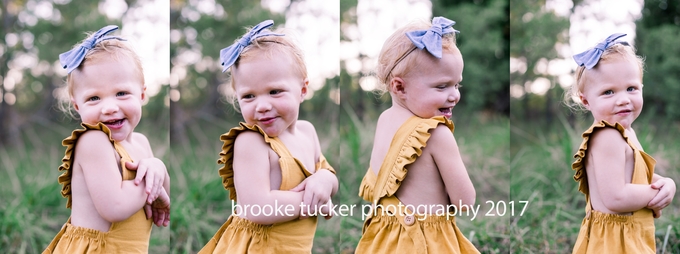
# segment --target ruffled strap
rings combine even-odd
[[[450,120],[441,116],[425,119],[414,116],[406,121],[397,131],[390,145],[390,149],[383,162],[380,169],[375,183],[375,187],[372,194],[372,199],[368,202],[377,202],[380,198],[394,195],[405,178],[407,173],[406,166],[413,163],[422,153],[422,149],[426,146],[427,142],[431,135],[429,131],[435,128],[440,124],[445,124],[453,133],[454,125]],[[367,194],[371,192],[367,184],[360,187],[361,194]]]
[[[73,155],[78,138],[84,133],[90,130],[99,130],[104,132],[109,138],[112,144],[115,143],[107,126],[100,122],[95,125],[90,125],[85,123],[81,123],[82,129],[77,129],[72,132],[70,136],[66,138],[62,141],[62,145],[66,147],[65,155],[62,160],[62,164],[59,166],[58,170],[63,173],[58,177],[58,181],[62,186],[61,195],[67,199],[66,207],[71,208],[72,203],[71,190],[71,186]]]
[[[587,130],[582,134],[583,140],[578,150],[574,156],[575,160],[572,164],[572,168],[575,172],[573,179],[579,183],[579,191],[587,195],[589,194],[586,170],[584,163],[584,161],[588,147],[588,143],[591,135],[598,129],[609,128],[613,128],[619,131],[626,142],[629,144],[627,135],[625,133],[625,128],[620,124],[618,122],[613,125],[603,120],[599,122],[594,124]]]

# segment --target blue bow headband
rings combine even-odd
[[[95,47],[95,45],[105,40],[114,39],[125,41],[125,39],[115,36],[105,36],[109,33],[114,31],[118,29],[118,26],[113,25],[109,25],[99,30],[84,41],[78,46],[66,52],[59,55],[59,59],[62,66],[66,69],[69,74],[81,64],[89,50]]]
[[[451,27],[457,22],[455,22],[443,17],[435,17],[432,21],[433,25],[427,30],[419,30],[406,32],[406,36],[411,40],[415,47],[412,48],[397,59],[392,67],[385,77],[384,83],[387,83],[388,78],[395,67],[412,52],[417,48],[421,49],[425,48],[432,55],[440,59],[442,58],[442,39],[445,34],[456,33],[461,32]]]
[[[599,43],[593,48],[580,53],[573,56],[574,59],[579,66],[584,66],[588,69],[592,69],[599,61],[604,51],[609,47],[617,43],[616,40],[626,35],[622,33],[616,33],[611,35],[603,41]]]
[[[443,17],[435,17],[432,21],[433,25],[427,30],[420,30],[407,32],[406,35],[412,42],[417,48],[421,49],[426,48],[429,53],[434,56],[438,58],[442,58],[442,39],[443,35],[453,33],[460,33],[452,27],[456,22]]]
[[[254,40],[260,37],[267,36],[284,36],[284,34],[278,34],[272,32],[266,29],[273,26],[274,22],[271,20],[265,20],[254,27],[240,39],[235,43],[228,47],[220,50],[220,60],[223,67],[223,72],[224,72],[235,63],[238,58],[243,50]]]

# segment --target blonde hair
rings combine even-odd
[[[89,64],[105,60],[113,60],[118,61],[122,58],[128,58],[133,62],[137,70],[138,77],[143,88],[144,84],[144,77],[142,64],[139,57],[127,42],[115,39],[109,39],[98,43],[86,53],[85,57],[78,67],[68,74],[66,80],[66,89],[69,97],[61,96],[59,105],[59,109],[75,119],[76,117],[73,111],[72,99],[74,95],[74,90],[77,81],[73,73],[81,71],[83,67]],[[79,47],[82,41],[73,47],[75,48]]]
[[[308,78],[308,74],[302,49],[296,44],[292,37],[288,35],[283,36],[265,36],[257,38],[250,42],[250,44],[244,48],[235,62],[230,68],[230,85],[231,93],[227,93],[227,99],[238,111],[237,104],[237,100],[234,90],[235,92],[236,79],[234,75],[233,68],[238,68],[238,65],[243,61],[247,61],[252,58],[264,56],[271,60],[276,55],[282,53],[291,58],[295,64],[292,66],[294,70],[303,80]],[[277,30],[276,33],[283,33],[283,30]],[[239,38],[235,40],[236,44],[241,39]]]
[[[426,30],[433,26],[431,22],[421,20],[410,23],[394,32],[384,43],[378,58],[378,63],[376,71],[376,76],[380,82],[376,89],[379,94],[383,94],[389,91],[389,83],[392,78],[397,77],[403,77],[407,75],[417,63],[418,55],[423,54],[429,54],[427,51],[415,48],[411,40],[406,36],[406,32],[421,30]],[[442,51],[454,52],[457,51],[455,33],[452,33],[443,35],[442,40]]]
[[[640,73],[640,77],[642,80],[644,68],[644,59],[636,54],[636,50],[632,45],[620,43],[617,43],[605,49],[596,65],[591,69],[593,70],[597,69],[600,63],[613,61],[622,59],[632,61],[638,65]],[[579,66],[575,73],[575,83],[570,86],[565,92],[564,98],[564,102],[566,106],[575,111],[587,111],[581,100],[579,98],[588,82],[588,73],[592,71],[583,66]]]

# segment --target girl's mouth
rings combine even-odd
[[[119,120],[114,120],[103,122],[105,125],[111,129],[118,129],[122,127],[124,123],[125,119],[117,119]]]
[[[450,118],[452,115],[452,108],[440,108],[439,111],[442,115],[448,118]]]
[[[267,125],[273,123],[276,118],[277,117],[267,117],[269,118],[264,118],[257,120],[263,124]]]

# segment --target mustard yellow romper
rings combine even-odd
[[[625,129],[618,122],[614,125],[604,121],[592,125],[582,136],[583,140],[578,152],[574,155],[575,161],[572,165],[572,169],[576,171],[573,179],[579,182],[579,190],[586,195],[586,215],[582,222],[582,224],[572,253],[608,253],[627,254],[656,253],[655,238],[654,232],[655,230],[653,214],[652,210],[644,208],[634,212],[630,215],[609,214],[593,210],[590,201],[587,177],[584,159],[586,158],[589,138],[594,131],[605,128],[613,128],[619,131],[634,152],[634,169],[631,184],[651,184],[656,161],[650,156],[633,145],[625,134]]]
[[[317,222],[317,217],[311,217],[304,219],[296,219],[271,225],[261,225],[240,217],[231,215],[206,245],[198,253],[269,253],[286,254],[311,253]],[[220,139],[224,142],[218,163],[223,165],[219,172],[225,189],[229,191],[231,200],[237,201],[237,195],[234,183],[233,158],[234,150],[234,142],[239,134],[246,131],[254,131],[259,133],[263,136],[264,140],[279,157],[282,177],[280,190],[290,190],[299,184],[311,174],[300,161],[293,157],[284,144],[276,137],[269,137],[258,125],[250,126],[241,122],[239,127],[232,128],[228,133],[221,135]],[[315,166],[316,170],[325,169],[335,173],[334,169],[330,166],[322,154]]]
[[[70,219],[65,223],[52,241],[42,254],[56,253],[148,253],[148,247],[152,225],[152,220],[148,220],[142,207],[140,210],[124,221],[112,223],[108,232],[71,225]],[[75,129],[71,135],[62,141],[62,145],[67,147],[59,170],[65,172],[57,178],[62,187],[61,193],[67,200],[67,208],[71,208],[72,201],[71,190],[72,165],[74,161],[75,146],[79,137],[84,133],[91,130],[102,131],[107,134],[115,150],[119,154],[123,180],[133,180],[136,176],[136,171],[128,170],[125,166],[126,161],[133,162],[130,156],[122,146],[112,139],[110,131],[104,124],[91,125],[82,123],[83,129]]]
[[[401,183],[405,179],[408,172],[407,166],[415,161],[421,154],[430,136],[429,131],[444,123],[453,132],[454,126],[451,121],[443,117],[437,117],[425,119],[414,116],[406,121],[397,131],[391,143],[390,148],[377,175],[369,168],[361,183],[359,195],[367,201],[383,206],[370,214],[364,223],[362,236],[356,250],[356,254],[367,253],[429,253],[433,254],[444,253],[479,253],[472,243],[462,234],[455,222],[455,217],[428,215],[425,219],[418,215],[399,214],[395,209],[401,202],[395,195]],[[408,210],[408,214],[413,214],[413,211]]]

